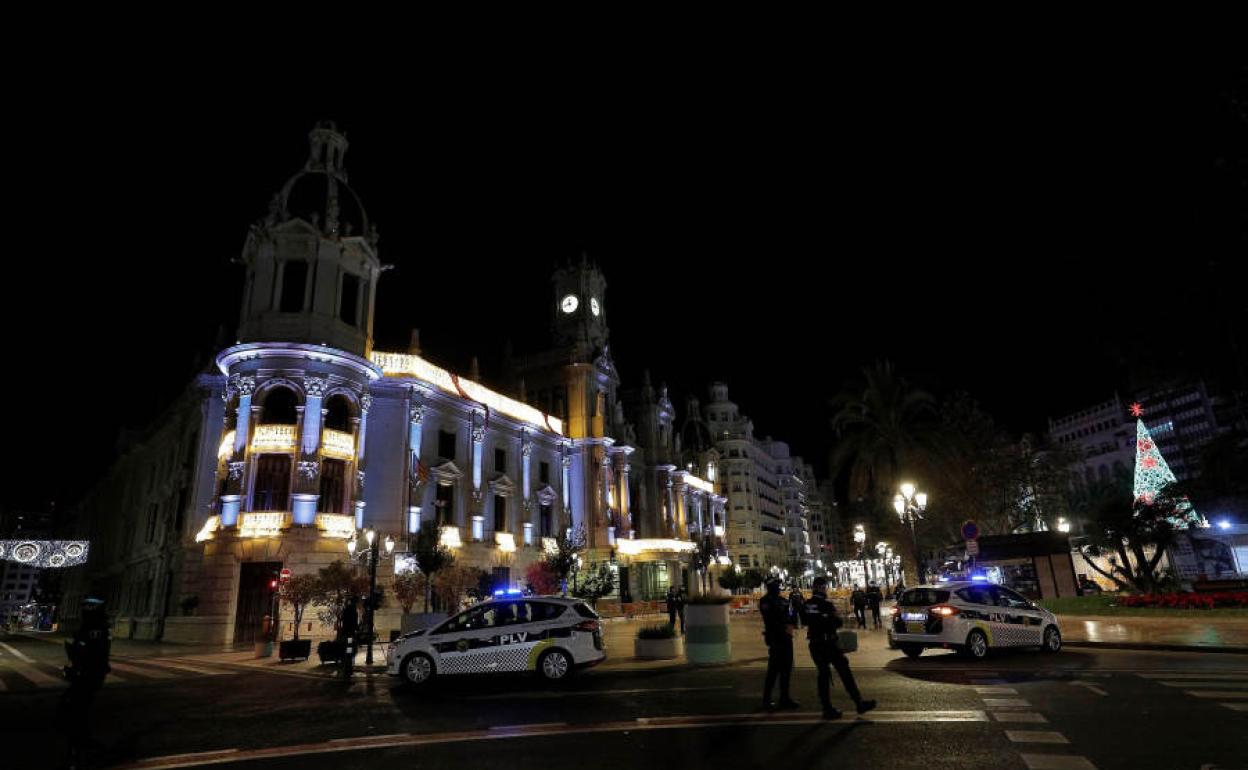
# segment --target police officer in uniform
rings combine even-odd
[[[790,682],[793,665],[793,636],[798,620],[792,609],[790,602],[784,600],[780,593],[780,580],[773,577],[767,581],[765,595],[760,599],[759,608],[764,624],[764,639],[768,649],[768,664],[765,681],[763,703],[766,710],[799,708],[799,704],[790,698]],[[771,701],[771,693],[778,677],[781,697],[778,705]]]
[[[72,766],[78,768],[86,766],[86,753],[91,744],[89,721],[90,706],[110,670],[109,657],[111,642],[107,617],[102,599],[86,598],[82,603],[79,628],[65,644],[69,664],[62,670],[69,684],[60,702],[57,715],[60,729],[67,734]]]
[[[831,667],[835,668],[847,692],[856,705],[857,713],[863,714],[875,708],[877,701],[863,699],[858,689],[845,654],[840,650],[837,641],[837,629],[844,625],[834,606],[828,599],[826,595],[827,579],[821,576],[813,580],[812,597],[806,602],[804,619],[807,626],[810,653],[818,673],[817,686],[825,720],[842,717],[842,712],[830,704]]]
[[[353,674],[353,667],[359,632],[359,617],[357,608],[358,598],[352,594],[347,600],[342,613],[338,638],[339,643],[343,645],[343,655],[341,661],[341,676],[344,681],[349,681]]]

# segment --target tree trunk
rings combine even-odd
[[[1113,582],[1121,590],[1129,590],[1129,586],[1111,572],[1107,572],[1096,565],[1092,558],[1084,548],[1080,548],[1080,552],[1084,557],[1086,562],[1092,569]]]
[[[1155,580],[1154,575],[1144,551],[1143,544],[1132,538],[1129,542],[1132,551],[1136,557],[1137,563],[1137,575],[1142,584],[1147,587],[1143,590],[1152,591],[1155,586]]]

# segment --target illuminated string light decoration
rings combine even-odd
[[[41,568],[58,568],[74,566],[86,563],[89,551],[89,541],[0,540],[0,560],[9,560]]]
[[[1137,447],[1133,491],[1136,500],[1151,505],[1159,491],[1167,485],[1175,482],[1176,478],[1163,457],[1142,419],[1143,410],[1140,404],[1135,403],[1130,406],[1131,414],[1137,418]],[[1188,503],[1184,502],[1179,508],[1180,516],[1168,517],[1172,525],[1185,528],[1192,525],[1207,526],[1203,519]]]

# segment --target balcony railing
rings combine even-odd
[[[355,521],[353,516],[340,514],[330,514],[322,513],[316,515],[316,525],[325,537],[351,539],[355,536]]]
[[[252,439],[251,448],[253,452],[293,452],[298,444],[297,425],[275,424],[273,425],[257,425]]]
[[[349,460],[355,457],[355,438],[353,434],[330,429],[325,429],[322,434],[322,452],[327,457]]]

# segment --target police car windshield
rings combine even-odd
[[[898,603],[905,606],[929,606],[949,601],[950,591],[928,588],[915,588],[907,590],[903,593]]]

